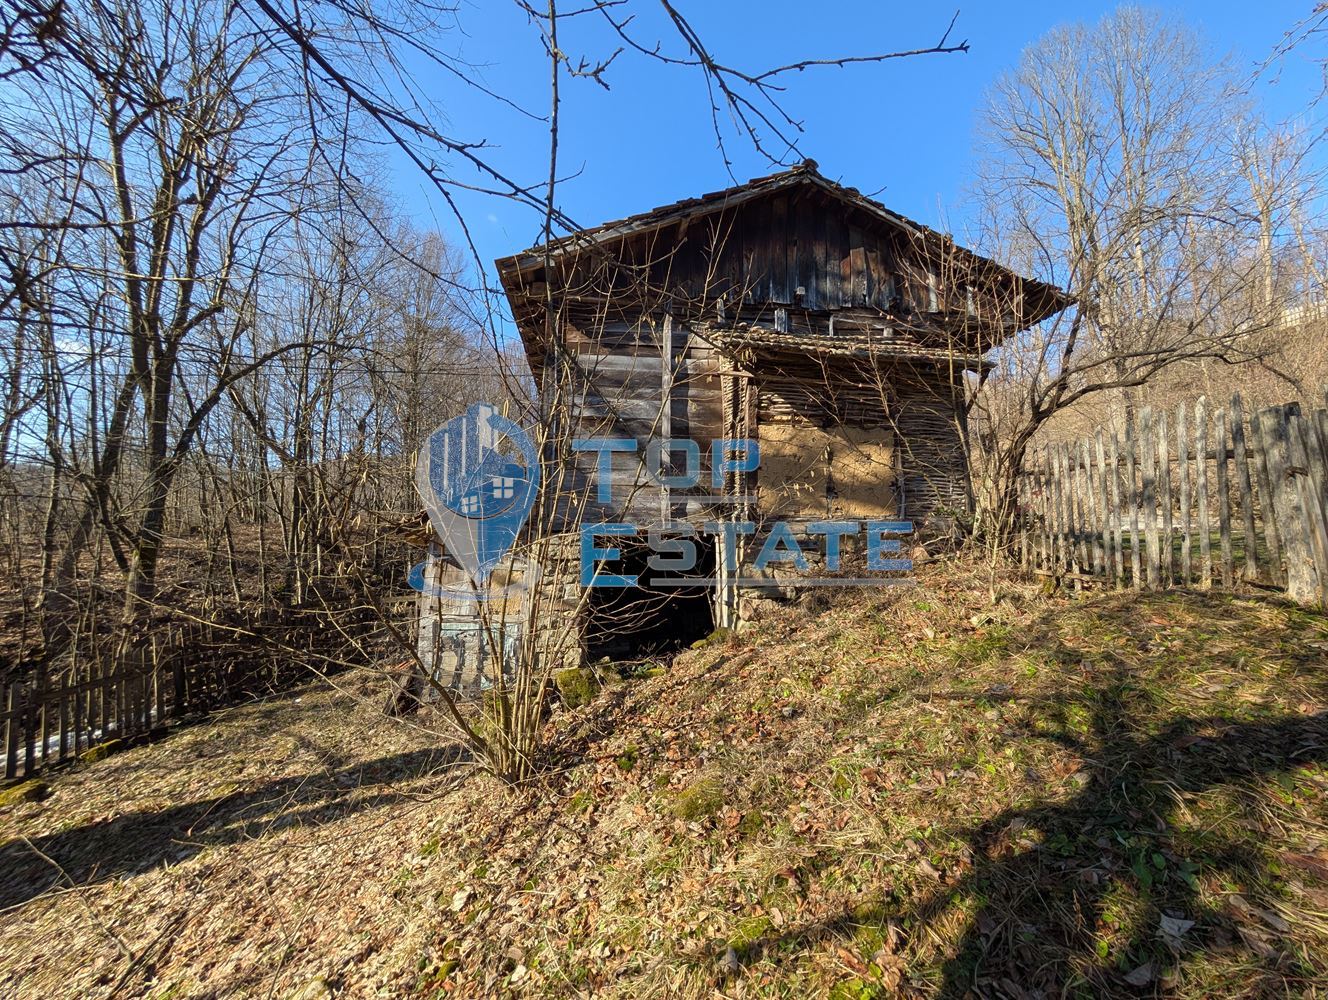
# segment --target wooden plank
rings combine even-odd
[[[659,438],[666,442],[672,440],[673,428],[672,416],[674,365],[673,359],[674,323],[672,314],[666,314],[663,320],[661,343],[659,397],[661,402],[659,420]],[[660,479],[660,524],[668,524],[672,519],[669,487]],[[672,472],[668,458],[661,454],[661,475]]]
[[[1114,429],[1110,436],[1109,466],[1108,470],[1114,541],[1114,559],[1116,588],[1124,588],[1123,520],[1122,511],[1122,487],[1118,437]]]
[[[1302,508],[1306,513],[1306,527],[1310,534],[1310,547],[1314,558],[1318,587],[1318,600],[1321,607],[1328,608],[1328,469],[1323,450],[1319,447],[1316,431],[1309,417],[1296,413],[1291,419],[1290,438],[1292,460],[1300,471],[1296,477]]]
[[[24,694],[23,728],[24,750],[24,777],[33,775],[36,770],[36,740],[38,705],[35,688],[25,687]]]
[[[1285,579],[1282,563],[1282,554],[1275,513],[1265,443],[1266,435],[1258,414],[1250,415],[1250,448],[1252,452],[1263,538],[1269,554],[1269,578],[1275,584],[1282,584]]]
[[[1053,547],[1051,514],[1049,502],[1050,488],[1045,447],[1040,450],[1041,454],[1036,463],[1038,496],[1037,498],[1040,524],[1040,567],[1045,570],[1051,569],[1053,560]]]
[[[1286,593],[1293,599],[1304,602],[1317,601],[1319,597],[1319,584],[1313,551],[1313,540],[1306,513],[1303,508],[1300,489],[1296,483],[1297,473],[1291,457],[1290,434],[1290,412],[1294,407],[1276,406],[1265,409],[1258,414],[1261,442],[1267,463],[1273,501],[1273,508],[1285,561]]]
[[[174,636],[173,630],[168,636],[168,641],[164,643],[161,652],[161,658],[154,663],[153,682],[153,687],[155,699],[155,718],[157,726],[164,724],[167,718],[165,698],[165,690],[163,664],[169,660],[171,651],[174,647],[172,640]]]
[[[788,199],[786,194],[778,194],[771,201],[770,223],[768,238],[772,244],[769,266],[769,301],[787,304],[792,302],[790,263],[789,257],[790,243],[788,220]]]
[[[1015,488],[1015,499],[1016,507],[1014,525],[1019,537],[1019,563],[1022,570],[1026,575],[1032,568],[1030,558],[1028,533],[1029,531],[1028,482],[1026,470],[1016,477]]]
[[[76,658],[72,667],[73,673],[73,704],[72,731],[73,752],[74,756],[78,756],[80,749],[80,739],[83,729],[84,710],[83,706],[86,695],[85,689],[81,679],[81,671]]]
[[[1060,498],[1057,474],[1055,448],[1049,444],[1044,447],[1047,477],[1047,495],[1050,556],[1049,569],[1059,574],[1061,570],[1062,547],[1061,542]]]
[[[1105,450],[1102,430],[1098,429],[1094,436],[1094,452],[1096,460],[1097,480],[1095,484],[1095,491],[1099,513],[1100,548],[1102,553],[1102,562],[1098,569],[1100,575],[1108,578],[1111,574],[1112,553],[1110,509],[1108,505],[1107,471],[1105,457]]]
[[[1241,396],[1239,391],[1232,396],[1229,404],[1230,432],[1233,449],[1237,487],[1242,517],[1244,537],[1244,551],[1242,577],[1246,582],[1256,580],[1258,576],[1257,541],[1254,512],[1252,484],[1244,421],[1243,405]]]
[[[1156,433],[1159,472],[1161,488],[1160,499],[1162,514],[1161,536],[1162,556],[1161,576],[1164,587],[1171,587],[1174,581],[1174,566],[1173,551],[1174,543],[1172,473],[1168,428],[1168,416],[1166,410],[1159,410],[1156,415],[1157,426]]]
[[[1062,445],[1063,460],[1066,473],[1066,479],[1070,536],[1072,572],[1078,576],[1084,571],[1083,548],[1082,513],[1078,485],[1078,464],[1074,446],[1067,443]],[[1076,578],[1075,585],[1076,589],[1081,589],[1081,582]]]
[[[21,685],[16,682],[8,685],[6,698],[7,708],[5,727],[5,756],[4,775],[6,779],[13,779],[17,774],[18,753],[22,726],[21,713],[22,704]]]
[[[1221,577],[1223,587],[1228,589],[1233,586],[1234,578],[1231,526],[1232,517],[1228,476],[1228,455],[1226,423],[1224,409],[1218,408],[1214,415],[1216,488],[1218,495],[1218,527],[1220,538]]]
[[[1081,560],[1085,573],[1091,574],[1094,566],[1093,540],[1095,536],[1095,525],[1093,520],[1091,498],[1091,476],[1088,461],[1087,441],[1079,441],[1075,447],[1076,464],[1079,472],[1078,479],[1078,489],[1080,516]]]
[[[1096,474],[1090,442],[1086,439],[1080,442],[1080,459],[1084,472],[1085,497],[1088,513],[1086,524],[1091,552],[1091,564],[1093,575],[1101,575],[1103,571],[1104,555],[1101,543],[1101,512],[1096,489]]]
[[[1059,543],[1059,515],[1054,454],[1050,445],[1044,445],[1043,450],[1045,497],[1048,552],[1047,569],[1059,573],[1060,548]]]
[[[1036,451],[1031,451],[1025,454],[1024,463],[1028,497],[1027,518],[1027,526],[1029,534],[1030,562],[1030,569],[1038,569],[1040,564],[1041,524],[1039,501],[1038,471],[1036,465]]]
[[[58,743],[58,759],[63,762],[68,758],[68,746],[69,720],[68,715],[70,692],[69,676],[67,671],[62,671],[59,685],[58,718],[59,726]]]
[[[1140,523],[1137,484],[1137,444],[1135,436],[1133,414],[1127,414],[1125,425],[1126,486],[1125,495],[1129,513],[1131,552],[1131,587],[1138,589],[1142,583],[1142,573],[1140,543]]]
[[[1157,526],[1156,485],[1157,468],[1156,455],[1156,441],[1152,409],[1145,406],[1139,413],[1139,440],[1141,456],[1141,504],[1144,524],[1146,565],[1145,574],[1148,590],[1160,589],[1160,552]]]
[[[1180,571],[1182,585],[1189,586],[1192,580],[1192,559],[1191,502],[1189,456],[1190,451],[1186,416],[1187,410],[1186,404],[1182,403],[1176,409],[1176,437],[1178,453],[1177,460],[1179,503],[1181,518]]]
[[[1074,504],[1072,470],[1068,445],[1063,443],[1058,447],[1059,473],[1062,495],[1065,557],[1064,562],[1066,570],[1078,574],[1080,569],[1077,556],[1074,517]]]
[[[1200,396],[1195,405],[1196,494],[1198,513],[1197,524],[1200,546],[1200,584],[1206,589],[1212,586],[1211,532],[1209,509],[1207,454],[1207,436],[1208,418],[1205,398]]]
[[[51,709],[53,705],[52,696],[47,675],[43,672],[38,685],[39,695],[38,708],[40,715],[39,735],[37,748],[39,761],[44,764],[48,756],[51,736]]]
[[[129,687],[125,664],[121,661],[117,660],[114,667],[116,674],[116,689],[115,708],[117,715],[117,733],[124,735],[130,727],[129,722]]]
[[[113,727],[112,710],[112,683],[110,674],[104,661],[99,660],[98,665],[100,688],[98,699],[98,711],[97,722],[101,730],[103,739],[108,738],[108,734]]]
[[[1048,569],[1059,573],[1060,569],[1059,561],[1061,552],[1059,534],[1060,527],[1059,516],[1059,495],[1057,487],[1054,451],[1049,444],[1043,448],[1046,474],[1046,493],[1049,557]]]

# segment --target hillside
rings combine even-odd
[[[368,686],[316,687],[229,711],[209,722],[53,778],[50,798],[0,810],[0,993],[10,996],[294,997],[453,996],[763,997],[1312,995],[1328,982],[1328,617],[1263,600],[1199,594],[1048,596],[1011,583],[993,606],[966,567],[929,567],[915,588],[844,595],[682,654],[665,674],[611,686],[589,707],[552,716],[557,761],[536,790],[510,794],[428,733],[378,716],[379,694]]]

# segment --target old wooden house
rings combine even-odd
[[[1003,340],[1065,308],[1067,300],[1058,289],[1015,273],[821,175],[811,160],[792,169],[606,224],[497,261],[499,274],[544,402],[544,423],[561,426],[563,442],[590,437],[635,440],[637,448],[572,455],[567,524],[628,520],[637,525],[703,525],[725,519],[806,524],[825,519],[908,519],[924,529],[943,528],[971,510],[964,402],[966,383],[982,370],[984,355]],[[641,587],[594,597],[579,624],[582,649],[593,658],[679,642],[744,617],[772,589],[787,594],[797,581],[746,572],[703,534],[701,563],[690,571],[696,587]],[[760,442],[759,468],[714,476],[715,440],[750,439]],[[604,461],[611,462],[614,486],[607,497],[595,489]],[[644,553],[621,546],[622,560],[643,569]],[[681,439],[697,442],[698,448],[659,445]],[[759,544],[760,527],[743,545]]]

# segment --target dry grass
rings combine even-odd
[[[965,996],[1300,996],[1328,992],[1328,619],[1280,604],[1193,593],[1044,598],[1012,583],[994,607],[963,567],[933,568],[914,590],[848,594],[824,612],[798,613],[680,657],[668,675],[612,687],[591,706],[551,721],[558,762],[536,790],[512,795],[464,765],[430,776],[425,737],[394,728],[327,692],[253,707],[57,781],[55,796],[0,817],[8,836],[25,837],[84,887],[28,898],[59,876],[20,839],[0,848],[10,907],[0,920],[0,992],[47,995],[141,994],[155,996],[286,996],[313,983],[321,995],[804,997]]]

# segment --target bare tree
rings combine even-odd
[[[1232,364],[1258,358],[1265,345],[1261,335],[1274,321],[1268,297],[1248,294],[1262,283],[1271,251],[1259,253],[1260,242],[1272,239],[1266,219],[1289,208],[1295,193],[1279,182],[1265,187],[1262,207],[1241,172],[1240,136],[1257,123],[1228,65],[1212,56],[1189,27],[1158,14],[1126,6],[1097,23],[1057,28],[1024,53],[1019,67],[1001,79],[991,91],[982,129],[984,157],[978,183],[989,244],[1068,291],[1077,305],[1065,314],[1001,345],[992,370],[975,393],[973,412],[982,470],[978,520],[998,538],[1014,509],[1012,486],[1030,443],[1053,415],[1091,396],[1117,399],[1129,414],[1133,391],[1178,364],[1206,359]]]

